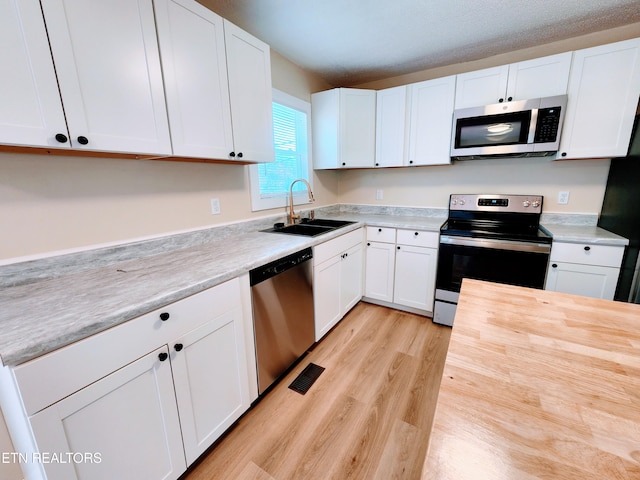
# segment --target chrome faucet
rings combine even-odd
[[[290,186],[289,199],[289,203],[288,224],[295,224],[297,219],[298,220],[302,219],[300,215],[296,215],[294,211],[293,196],[293,186],[298,182],[302,182],[306,185],[308,192],[310,202],[314,202],[315,200],[312,192],[311,187],[307,180],[301,178],[293,181]]]

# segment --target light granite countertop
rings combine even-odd
[[[323,218],[352,220],[357,223],[314,237],[309,237],[261,232],[273,223],[273,218],[263,222],[248,221],[238,225],[214,228],[188,235],[171,236],[149,242],[140,242],[110,249],[0,267],[0,358],[4,365],[16,365],[222,283],[278,258],[326,241],[366,225],[384,227],[437,231],[446,219],[446,210],[341,206],[339,210],[319,211]],[[623,244],[624,239],[596,227],[585,225],[555,225],[545,225],[549,232],[563,241]]]

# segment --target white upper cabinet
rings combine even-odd
[[[234,149],[228,156],[239,161],[266,162],[274,161],[272,105],[272,90],[270,52],[269,46],[231,23],[225,20],[224,27],[226,47],[229,90],[232,115]]]
[[[405,137],[407,124],[406,120],[407,108],[407,86],[400,86],[377,91],[376,108],[376,140],[375,167],[391,167],[403,165],[405,156]]]
[[[234,150],[226,59],[223,18],[193,0],[155,0],[155,10],[172,142],[174,155],[192,157],[226,159]]]
[[[568,89],[569,98],[558,158],[607,158],[626,155],[640,93],[640,38],[629,40],[582,50],[575,51]]]
[[[509,101],[567,94],[567,83],[571,66],[572,52],[567,52],[561,54],[553,55],[512,64],[465,73],[457,76],[455,108],[462,108],[486,105]]]
[[[171,147],[153,10],[151,0],[41,0],[68,127],[72,149],[166,155],[171,154]]]
[[[40,5],[35,1],[9,0],[0,3],[0,44],[4,46],[0,51],[0,63],[3,67],[3,73],[0,77],[0,143],[10,145],[52,147],[68,147],[68,134],[66,126]]]
[[[313,160],[315,169],[358,168],[371,168],[375,164],[376,100],[376,91],[370,90],[347,88],[339,88],[313,94],[312,102]]]
[[[447,164],[451,163],[450,154],[450,148],[453,110],[456,87],[456,76],[450,76],[412,84],[409,88],[410,106],[411,104],[409,143],[407,164],[413,166]]]

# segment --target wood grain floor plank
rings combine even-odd
[[[431,319],[361,302],[281,381],[266,395],[184,476],[182,480],[254,479],[258,480],[391,479],[418,480],[424,462],[435,405],[450,334],[449,328],[433,324]],[[326,369],[304,396],[290,390],[288,386],[310,361]]]

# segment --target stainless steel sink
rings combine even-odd
[[[278,233],[307,236],[316,236],[354,223],[356,222],[350,221],[323,219],[303,219],[302,223],[290,225],[263,230],[263,232],[274,233]]]

